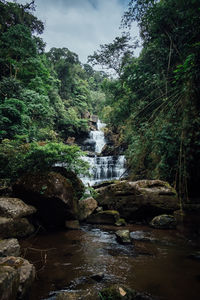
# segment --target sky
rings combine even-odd
[[[44,22],[45,28],[44,32],[41,36],[46,44],[46,51],[53,47],[60,48],[65,47],[79,55],[79,59],[82,63],[86,63],[88,55],[92,55],[94,51],[98,49],[100,44],[104,44],[112,42],[115,37],[121,35],[119,34],[123,31],[119,29],[122,15],[129,1],[130,0],[35,0],[36,8],[35,15]],[[132,36],[138,36],[138,29],[136,25],[134,25],[131,32]],[[15,2],[23,4],[32,2],[29,0],[16,0]],[[140,50],[136,50],[136,56]]]

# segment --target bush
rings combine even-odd
[[[0,145],[0,160],[1,164],[0,175],[0,179],[9,179],[12,181],[18,177],[26,173],[31,173],[40,171],[43,172],[51,170],[55,166],[65,166],[66,169],[74,171],[77,174],[83,174],[87,173],[88,167],[88,163],[82,160],[81,158],[84,154],[77,145],[73,146],[66,145],[62,143],[51,142],[47,143],[43,142],[39,143],[22,143],[19,139],[14,141],[4,140]]]

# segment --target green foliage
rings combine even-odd
[[[199,83],[200,77],[199,65],[200,61],[199,49],[200,23],[200,4],[198,0],[190,1],[164,0],[160,1],[148,0],[131,0],[122,22],[123,26],[131,26],[132,21],[137,21],[139,25],[143,44],[143,50],[138,58],[132,58],[125,67],[118,80],[105,81],[103,86],[106,97],[105,106],[109,110],[103,110],[104,118],[114,129],[122,132],[124,141],[128,144],[127,156],[132,178],[161,178],[174,184],[178,189],[179,195],[187,197],[189,187],[190,195],[195,193],[200,175],[197,166],[200,162],[199,148],[200,132],[200,108],[198,99],[200,95]]]
[[[1,76],[8,76],[8,75],[16,77],[18,72],[21,68],[23,61],[32,56],[36,56],[36,46],[35,42],[32,38],[30,30],[24,25],[17,24],[17,25],[11,27],[5,32],[0,35],[0,47],[1,57],[0,62],[1,70]]]
[[[83,153],[78,146],[69,146],[62,143],[51,142],[47,143],[23,143],[19,138],[13,141],[7,140],[3,140],[0,146],[0,160],[2,163],[2,167],[0,171],[0,178],[8,178],[12,180],[16,179],[20,175],[30,172],[47,171],[52,169],[56,164],[64,165],[67,170],[73,170],[77,174],[82,174],[86,173],[88,168],[88,164],[80,158],[85,154]]]
[[[32,90],[24,89],[21,93],[20,98],[25,104],[27,108],[27,113],[30,118],[32,122],[37,123],[35,124],[40,123],[37,125],[42,127],[53,123],[54,111],[52,107],[50,105],[50,101],[48,97],[49,96],[42,95]]]
[[[92,63],[94,65],[100,65],[106,67],[109,71],[109,69],[113,69],[116,73],[116,74],[120,75],[124,67],[129,61],[133,54],[133,49],[137,47],[137,42],[133,45],[134,44],[130,44],[131,39],[129,34],[124,34],[120,37],[116,37],[113,42],[108,44],[102,45],[100,45],[100,50],[95,51],[94,54],[89,56],[88,58],[88,62]]]
[[[4,77],[0,82],[0,102],[2,102],[7,98],[19,98],[22,87],[20,81],[15,79],[12,77]]]
[[[3,104],[0,104],[0,140],[6,138],[12,138],[17,134],[21,134],[25,132],[26,132],[26,124],[27,118],[25,114],[27,112],[25,104],[20,100],[11,98],[12,99],[6,99]]]

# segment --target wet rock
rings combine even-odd
[[[151,236],[152,235],[148,232],[138,231],[133,231],[135,232],[130,232],[130,235],[131,239],[144,242],[156,242],[157,240]]]
[[[68,229],[75,230],[79,230],[80,229],[80,225],[78,220],[69,220],[65,222],[65,227]]]
[[[98,282],[102,281],[104,277],[104,273],[100,272],[100,273],[95,274],[91,276],[91,280],[92,279]]]
[[[150,223],[150,227],[151,226],[158,229],[171,229],[176,228],[177,223],[176,218],[172,215],[168,215],[164,214],[159,216],[154,217]]]
[[[55,300],[93,300],[98,299],[98,296],[96,291],[90,290],[77,290],[73,291],[69,291],[61,292],[57,294]]]
[[[125,220],[126,219],[121,218],[114,224],[117,226],[126,226],[127,224]]]
[[[17,294],[19,285],[20,276],[17,270],[9,266],[0,265],[0,294],[1,300],[14,300],[17,298]]]
[[[2,217],[15,218],[19,218],[27,216],[35,213],[36,211],[36,209],[32,206],[26,204],[21,200],[17,198],[0,197],[0,216]]]
[[[35,278],[35,267],[26,260],[20,257],[16,257],[12,256],[11,257],[7,257],[3,258],[0,259],[0,269],[3,265],[3,267],[9,267],[13,269],[18,272],[19,276],[19,282],[17,294],[19,299],[23,299],[26,295],[27,296],[30,290],[30,288]]]
[[[20,254],[20,246],[17,239],[3,239],[5,240],[0,240],[0,257],[13,256],[19,256]]]
[[[90,157],[95,157],[96,154],[94,153],[96,152],[88,151],[87,152],[87,156]]]
[[[179,201],[175,190],[166,182],[158,180],[141,180],[133,182],[131,181],[124,180],[122,181],[115,181],[115,183],[105,186],[96,189],[98,195],[96,199],[99,205],[106,209],[113,209],[119,211],[120,215],[127,220],[134,222],[140,220],[148,220],[155,216],[159,214],[167,213],[171,213],[179,208]]]
[[[129,244],[131,243],[130,232],[129,230],[119,230],[115,232],[117,239],[120,243],[125,244]]]
[[[101,211],[95,214],[90,215],[87,219],[86,218],[87,223],[94,224],[110,224],[114,225],[120,218],[120,216],[118,212],[114,210],[109,210],[105,211]]]
[[[20,238],[25,237],[33,233],[34,232],[34,228],[32,224],[30,224],[28,220],[26,218],[14,219],[10,218],[0,217],[0,237],[5,238],[9,238],[11,237],[16,238]]]
[[[89,197],[85,199],[79,201],[79,220],[83,221],[84,220],[92,214],[97,207],[98,205],[96,200],[92,197]]]
[[[60,174],[53,172],[46,173],[30,174],[22,177],[14,184],[13,188],[14,192],[17,196],[25,201],[25,202],[34,206],[37,208],[37,216],[44,226],[50,227],[63,226],[66,220],[70,220],[76,217],[78,212],[77,205],[77,198],[74,191],[73,187],[70,181]]]
[[[100,299],[119,300],[121,299],[126,300],[153,300],[153,299],[150,295],[145,293],[141,293],[127,287],[119,285],[115,285],[110,287],[102,289],[100,292]]]

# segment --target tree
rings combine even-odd
[[[108,119],[113,124],[123,130],[124,138],[128,145],[127,154],[133,178],[159,178],[167,180],[176,185],[180,195],[187,198],[188,188],[190,195],[194,192],[200,177],[199,171],[196,166],[200,163],[199,147],[200,131],[199,99],[200,95],[199,83],[200,75],[199,67],[200,55],[200,46],[199,42],[200,30],[200,3],[196,0],[185,1],[165,0],[156,1],[150,0],[131,0],[123,19],[123,26],[130,26],[133,21],[138,21],[143,45],[143,49],[138,59],[132,58],[123,69],[118,80],[107,85],[107,93],[111,94],[107,99],[107,104],[111,107]]]
[[[57,164],[63,164],[67,170],[73,170],[77,174],[85,174],[88,169],[88,163],[82,160],[83,153],[78,146],[71,146],[60,143],[51,142],[47,143],[25,143],[18,139],[12,141],[5,139],[0,145],[0,158],[1,164],[0,175],[0,179],[8,179],[12,181],[16,180],[17,177],[24,174],[38,172],[38,171],[43,172],[49,171]]]
[[[25,104],[21,101],[17,99],[6,99],[3,104],[0,104],[0,140],[4,139],[5,138],[14,138],[15,135],[19,134],[23,134],[27,133],[27,118],[25,114],[26,114],[26,108]]]
[[[91,65],[101,65],[101,66],[106,68],[107,70],[112,69],[115,71],[118,76],[120,76],[123,70],[123,69],[128,63],[133,55],[133,49],[134,49],[138,46],[138,42],[137,41],[133,44],[130,43],[131,41],[130,35],[124,33],[121,37],[117,37],[114,39],[112,43],[107,44],[103,45],[100,45],[100,50],[95,51],[93,55],[88,56],[88,62],[93,64]]]

